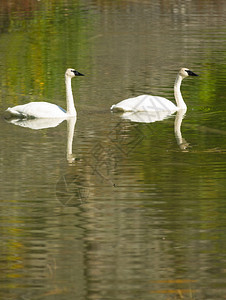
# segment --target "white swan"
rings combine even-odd
[[[147,95],[141,95],[137,97],[124,100],[115,105],[112,105],[111,110],[114,111],[122,111],[126,112],[130,111],[135,112],[160,112],[164,111],[170,113],[172,113],[181,109],[186,110],[187,107],[182,97],[180,89],[181,83],[184,78],[188,76],[199,76],[186,68],[182,68],[178,73],[175,81],[174,88],[174,94],[177,106],[173,103],[165,98],[157,96]]]
[[[15,106],[16,107],[8,108],[5,112],[5,117],[10,118],[10,117],[23,118],[61,118],[76,117],[76,109],[75,109],[73,97],[71,85],[71,79],[76,76],[84,76],[84,75],[73,69],[70,68],[66,70],[65,75],[66,93],[67,111],[66,111],[58,105],[46,102],[31,102],[27,104]]]

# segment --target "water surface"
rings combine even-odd
[[[222,1],[147,1],[84,1],[72,3],[65,1],[53,1],[3,2],[0,6],[0,110],[0,137],[1,141],[0,170],[1,209],[0,216],[0,279],[1,285],[0,294],[2,299],[180,299],[222,299],[226,298],[225,283],[226,212],[225,161],[225,94],[226,70],[225,63],[226,29],[225,20],[226,4]],[[188,67],[200,77],[184,79],[181,92],[189,108],[176,135],[174,129],[178,115],[153,123],[132,122],[109,112],[110,106],[123,99],[145,93],[160,95],[174,101],[173,86],[176,75],[180,67]],[[78,115],[74,131],[73,125],[65,121],[54,127],[37,130],[7,122],[3,119],[3,112],[7,107],[32,101],[50,101],[65,107],[64,73],[67,67],[72,67],[85,74],[83,78],[75,78],[72,83]]]

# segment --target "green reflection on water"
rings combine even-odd
[[[44,97],[53,99],[60,90],[64,90],[64,82],[63,78],[66,67],[73,67],[79,69],[89,64],[88,50],[89,48],[89,40],[87,37],[87,33],[92,25],[92,18],[88,10],[83,10],[77,1],[72,5],[66,5],[63,0],[47,6],[43,4],[38,11],[32,11],[27,15],[23,13],[17,13],[12,12],[6,16],[9,20],[7,29],[0,37],[0,58],[2,69],[0,80],[1,80],[0,100],[2,103],[4,95],[12,95],[10,105],[22,103],[28,101],[27,97],[30,93],[29,101],[36,100]]]

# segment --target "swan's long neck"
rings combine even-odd
[[[178,109],[187,109],[187,107],[182,97],[182,95],[180,89],[181,83],[183,79],[181,75],[179,74],[178,74],[175,81],[174,88],[174,94]]]
[[[65,76],[66,92],[67,109],[67,114],[71,115],[72,116],[76,116],[76,110],[74,105],[74,101],[72,91],[71,82],[71,78],[67,76]]]

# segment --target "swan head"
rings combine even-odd
[[[183,68],[179,71],[179,75],[183,78],[190,76],[199,76],[187,68]]]
[[[85,75],[71,68],[69,68],[66,70],[65,77],[69,77],[72,78],[76,76],[83,76]]]

